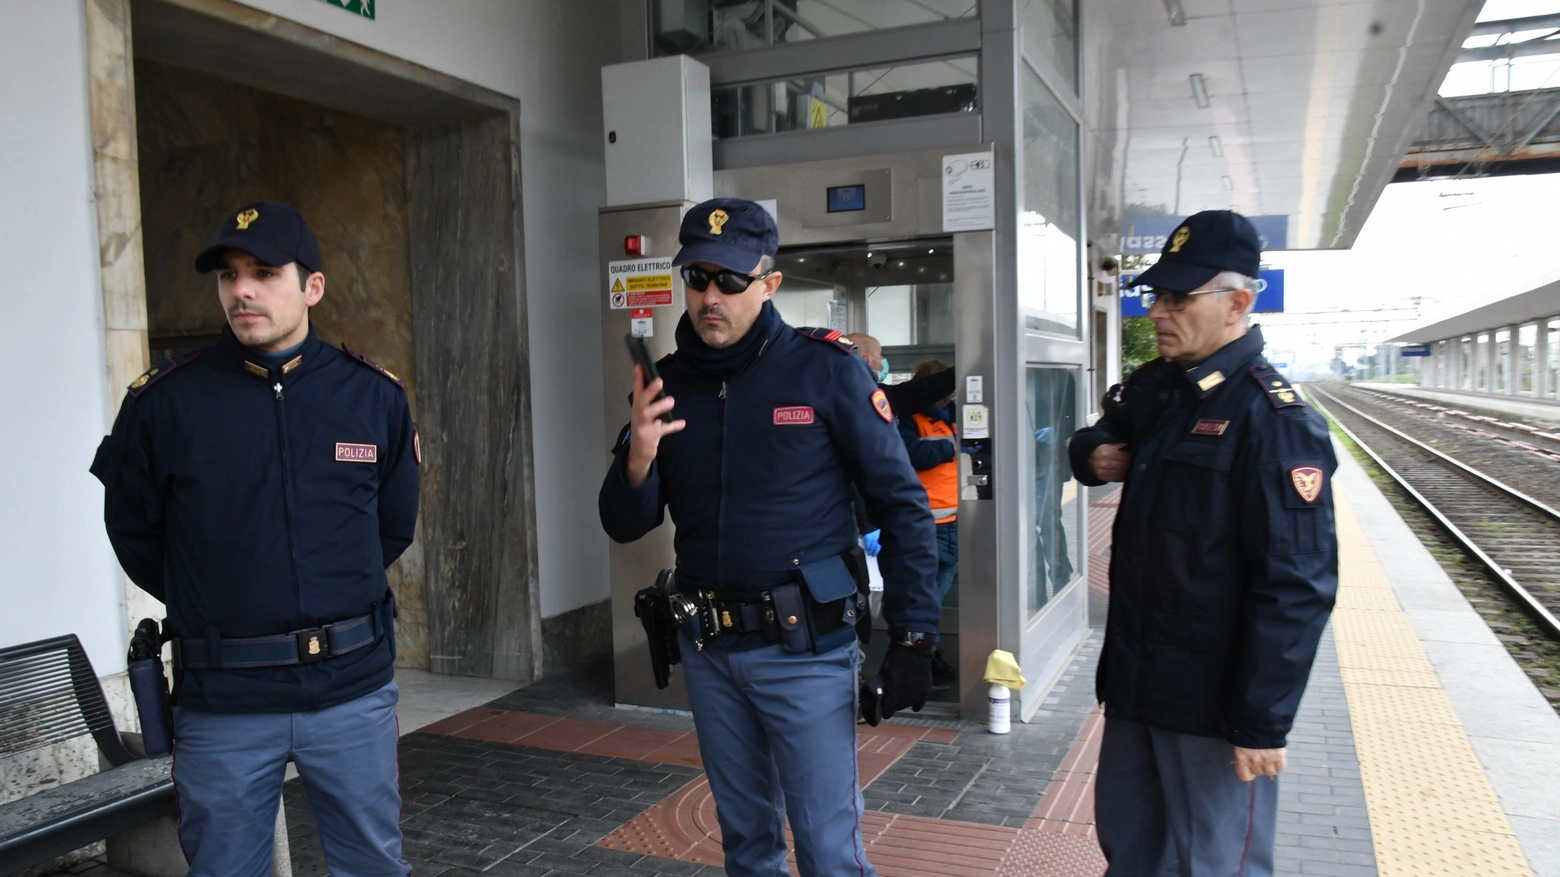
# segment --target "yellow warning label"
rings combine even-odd
[[[610,291],[613,292],[621,292],[625,291],[621,279],[615,280]]]
[[[671,274],[655,274],[653,275],[632,275],[628,277],[627,291],[636,292],[651,290],[671,290],[672,280]],[[619,291],[621,287],[614,285],[614,291]]]

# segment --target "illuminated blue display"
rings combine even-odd
[[[837,212],[860,211],[865,209],[865,184],[831,187],[827,188],[827,212],[832,213]]]

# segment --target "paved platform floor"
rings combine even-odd
[[[1551,709],[1357,464],[1341,450],[1337,487],[1342,573],[1340,596],[1290,738],[1290,767],[1280,782],[1278,871],[1288,876],[1560,875],[1560,717]],[[403,727],[401,758],[406,853],[420,875],[720,875],[719,833],[689,717],[613,708],[610,666],[565,673],[514,691],[442,690],[439,678],[405,677],[402,718],[440,716],[422,727]],[[1031,721],[1000,737],[974,723],[917,718],[861,729],[859,741],[869,855],[884,877],[1094,877],[1104,870],[1093,827],[1093,781],[1103,720],[1091,693],[1101,634],[1094,631]],[[302,788],[293,780],[284,790],[294,875],[327,874]],[[1091,598],[1104,597],[1114,496],[1095,494],[1090,511]],[[92,877],[113,877],[99,865]]]

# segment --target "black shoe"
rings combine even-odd
[[[936,650],[932,659],[932,674],[934,686],[934,690],[945,690],[947,686],[957,679],[957,669],[944,659],[941,650]],[[937,685],[942,685],[944,689],[938,689]]]

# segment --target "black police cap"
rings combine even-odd
[[[248,253],[264,264],[276,266],[297,262],[312,273],[321,270],[322,264],[318,242],[312,229],[296,209],[280,203],[261,201],[243,205],[225,218],[218,231],[215,242],[196,257],[195,266],[197,273],[208,273],[219,268],[221,254],[233,248]]]
[[[1136,285],[1177,292],[1189,292],[1206,284],[1222,271],[1233,271],[1251,278],[1259,277],[1261,257],[1260,238],[1254,226],[1246,217],[1229,210],[1202,211],[1186,218],[1170,235],[1157,263],[1137,278]]]
[[[773,217],[760,204],[737,198],[715,198],[701,203],[690,209],[683,218],[678,239],[682,246],[672,263],[677,266],[699,262],[713,263],[727,269],[744,273],[752,271],[763,256],[774,256],[778,250],[779,236]]]

